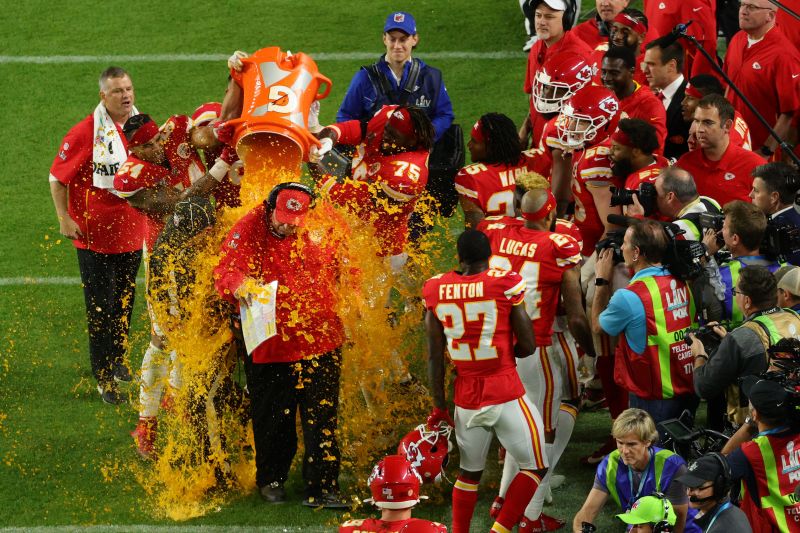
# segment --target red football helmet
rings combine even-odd
[[[389,455],[380,461],[373,469],[368,481],[372,496],[371,500],[373,504],[382,509],[405,509],[416,505],[419,501],[419,491],[422,478],[412,464],[405,456],[397,455]]]
[[[576,149],[588,146],[603,139],[615,131],[620,117],[620,110],[619,101],[612,91],[604,87],[590,85],[582,88],[573,97],[566,101],[556,122],[560,142],[569,148]]]
[[[421,424],[403,438],[398,446],[397,454],[407,458],[420,474],[424,483],[437,483],[441,481],[448,459],[448,454],[451,445],[449,438],[452,428],[444,424],[433,430],[427,429],[425,425]]]
[[[580,56],[571,52],[559,52],[549,58],[535,76],[532,91],[532,99],[536,110],[540,113],[556,113],[560,111],[565,101],[572,97],[577,91],[589,83],[595,74],[595,69],[591,66]]]

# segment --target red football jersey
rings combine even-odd
[[[72,241],[76,248],[87,249],[100,253],[109,254],[123,253],[140,250],[146,233],[146,218],[110,190],[93,187],[93,144],[95,137],[93,115],[90,115],[72,127],[64,138],[50,169],[50,177],[67,187],[68,201],[68,214],[77,224],[83,236]],[[121,136],[123,145],[128,146],[122,131],[121,125],[117,125],[117,134]],[[118,171],[115,164],[104,170],[110,175]]]
[[[340,134],[338,141],[345,144],[357,144],[357,154],[353,157],[352,177],[340,183],[333,177],[328,177],[320,187],[329,193],[333,201],[348,208],[363,220],[372,222],[381,247],[381,255],[393,255],[402,253],[408,236],[408,221],[418,198],[424,192],[428,178],[428,151],[422,150],[385,155],[379,150],[384,128],[389,116],[396,106],[384,106],[368,123],[366,138],[361,139],[361,129],[359,121],[348,121],[334,126]]]
[[[579,228],[584,240],[582,255],[587,256],[592,255],[595,246],[605,232],[605,223],[601,220],[590,189],[592,187],[607,187],[614,186],[619,187],[623,184],[620,179],[612,174],[609,156],[610,141],[608,138],[600,143],[585,150],[573,152],[573,170],[572,191],[575,202],[575,210],[574,219]]]
[[[516,185],[516,177],[533,169],[535,156],[527,152],[523,152],[519,164],[512,166],[501,164],[492,164],[476,163],[463,167],[455,177],[455,187],[457,192],[479,206],[486,216],[514,216],[514,193]]]
[[[660,148],[663,147],[667,136],[666,115],[666,111],[662,103],[648,87],[635,82],[636,87],[633,93],[627,97],[620,100],[620,113],[625,113],[628,118],[637,118],[646,121],[655,127]],[[662,149],[657,150],[660,153]]]
[[[702,149],[691,150],[679,158],[675,165],[687,171],[694,177],[699,195],[713,198],[722,205],[733,200],[739,200],[750,202],[749,194],[752,188],[752,169],[767,162],[756,153],[744,149],[729,142],[728,148],[719,161],[712,161],[706,158]]]
[[[518,224],[506,224],[496,221],[486,223],[485,220],[477,227],[489,237],[493,254],[490,260],[490,267],[518,272],[526,282],[525,304],[527,313],[532,319],[537,346],[550,346],[552,337],[552,327],[560,298],[560,291],[563,272],[579,264],[581,248],[576,240],[567,235],[530,229]]]
[[[350,520],[339,526],[339,533],[447,533],[447,529],[445,525],[439,523],[421,519],[411,518],[405,520],[393,521],[385,521],[378,519],[371,518],[367,519]]]
[[[773,124],[780,113],[792,113],[800,108],[800,54],[786,37],[778,30],[774,28],[759,41],[748,48],[748,36],[743,30],[734,35],[727,49],[724,66],[725,71],[737,86],[769,123]],[[767,139],[769,135],[767,130],[737,95],[729,89],[726,95],[740,113],[750,128],[753,147],[760,148]]]
[[[163,140],[163,147],[173,175],[179,176],[185,187],[189,186],[205,174],[205,167],[197,151],[191,146],[189,132],[191,125],[191,119],[184,115],[172,115],[160,129]]]
[[[182,184],[179,177],[172,174],[166,167],[144,161],[131,154],[117,172],[114,178],[114,187],[117,195],[122,198],[129,198],[144,189],[154,189],[161,186],[178,185]],[[148,250],[152,251],[159,234],[164,226],[163,218],[158,215],[144,212],[147,220],[147,229],[145,237],[145,241]]]
[[[570,221],[558,218],[554,229],[556,233],[567,235],[573,238],[578,244],[581,249],[583,248],[583,239],[580,230],[577,225]]]
[[[449,357],[455,366],[457,374],[455,382],[455,404],[466,409],[478,409],[487,405],[496,405],[517,399],[524,394],[524,388],[517,374],[514,350],[514,337],[510,316],[513,305],[523,305],[526,285],[520,274],[503,270],[490,269],[474,275],[466,275],[453,271],[432,277],[424,284],[422,292],[426,309],[433,313],[443,325]]]
[[[738,109],[735,113],[734,121],[729,133],[731,142],[732,143],[747,150],[752,150],[752,146],[749,126],[742,116]]]
[[[659,175],[661,170],[669,165],[669,161],[662,156],[656,155],[653,163],[639,170],[632,173],[626,178],[624,186],[626,189],[637,190],[641,184],[647,182],[654,183]]]

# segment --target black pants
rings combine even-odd
[[[88,326],[90,360],[93,373],[98,382],[113,380],[113,365],[123,363],[134,300],[136,277],[141,261],[142,253],[138,251],[116,254],[105,254],[83,249],[77,249],[78,262],[83,285]]]
[[[340,454],[336,438],[341,351],[337,349],[314,358],[292,363],[253,363],[249,357],[245,358],[256,454],[256,483],[260,488],[273,482],[284,483],[287,479],[290,466],[297,449],[296,414],[299,407],[305,448],[302,473],[306,495],[316,497],[326,492],[337,489],[340,464]]]

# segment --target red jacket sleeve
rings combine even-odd
[[[338,131],[339,135],[337,143],[343,144],[356,145],[362,142],[362,135],[361,122],[357,120],[352,120],[335,124],[331,127],[336,129]]]
[[[246,277],[254,275],[256,270],[255,262],[264,251],[262,244],[266,230],[265,215],[265,209],[262,205],[253,210],[235,224],[228,234],[222,246],[220,260],[214,271],[215,287],[220,296],[224,299],[235,304],[237,300],[234,294]]]

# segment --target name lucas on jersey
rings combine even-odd
[[[501,240],[499,250],[500,254],[520,256],[532,258],[535,254],[538,246],[536,243],[527,243],[504,237]]]

